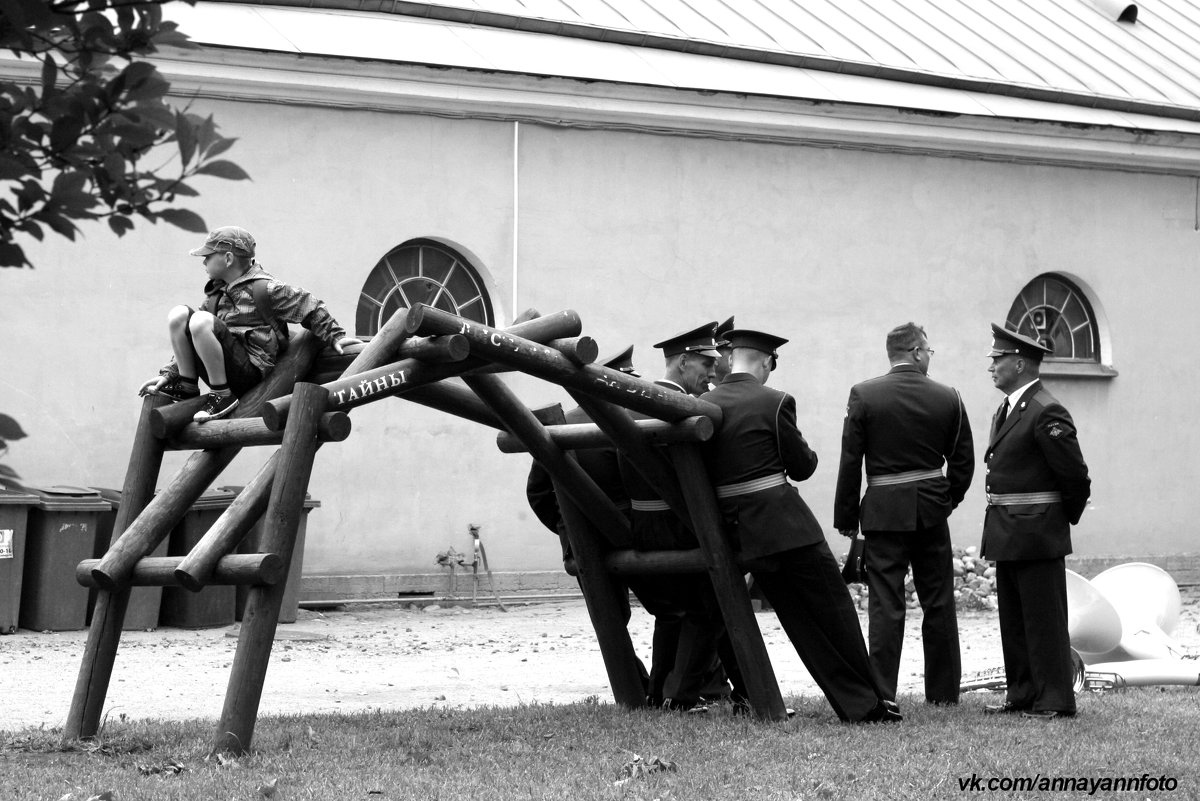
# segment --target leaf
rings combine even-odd
[[[43,97],[48,98],[54,93],[58,72],[57,64],[52,54],[48,54],[44,57],[41,77]]]
[[[159,218],[181,229],[195,233],[208,233],[208,228],[203,218],[194,212],[186,209],[168,208],[156,213]]]
[[[19,246],[12,243],[0,241],[0,268],[6,268],[13,267],[20,268],[28,266],[32,268],[32,264],[27,261],[23,249]]]
[[[199,174],[204,174],[231,180],[244,180],[249,179],[249,175],[239,166],[232,162],[227,160],[218,160],[205,163],[195,170]]]
[[[127,217],[122,215],[113,215],[108,218],[108,224],[110,228],[118,237],[122,237],[126,233],[134,229],[134,223]]]
[[[175,116],[175,129],[182,163],[186,166],[191,163],[196,147],[196,139],[194,127],[186,114],[178,111]]]
[[[15,419],[8,415],[0,413],[0,439],[9,440],[9,441],[23,438],[27,436]]]

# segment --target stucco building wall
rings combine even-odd
[[[526,307],[577,310],[603,354],[633,342],[637,367],[649,378],[662,371],[651,342],[704,321],[728,317],[790,337],[771,383],[797,396],[801,428],[823,460],[815,476],[800,488],[840,551],[830,518],[842,413],[850,384],[887,370],[882,338],[891,326],[910,319],[925,324],[936,352],[931,375],[962,390],[981,458],[990,416],[1000,398],[986,371],[990,321],[1002,321],[1021,287],[1041,273],[1063,273],[1088,288],[1112,349],[1101,357],[1121,374],[1107,379],[1050,379],[1047,384],[1073,412],[1094,478],[1092,503],[1074,537],[1083,555],[1172,554],[1193,548],[1187,522],[1200,516],[1200,502],[1187,483],[1199,436],[1190,405],[1198,385],[1187,349],[1197,302],[1196,178],[836,148],[259,102],[196,101],[240,142],[229,154],[253,176],[252,182],[195,181],[203,195],[190,205],[212,225],[241,224],[255,233],[266,269],[325,298],[338,320],[351,329],[359,291],[371,267],[391,248],[416,237],[437,238],[469,256],[488,284],[501,326]],[[95,224],[73,245],[58,238],[28,249],[36,270],[0,273],[3,407],[31,436],[12,444],[7,460],[30,482],[121,486],[139,405],[134,391],[167,358],[165,312],[175,302],[199,303],[204,278],[198,260],[185,255],[202,237],[164,226],[142,226],[120,240]],[[355,411],[351,439],[321,448],[309,490],[323,505],[309,516],[305,574],[379,576],[437,574],[434,555],[448,546],[468,550],[467,524],[482,524],[492,569],[510,574],[559,570],[559,545],[526,509],[522,490],[529,457],[499,454],[494,432],[393,398]],[[982,464],[974,486],[950,524],[957,544],[978,544],[984,506]],[[511,384],[530,405],[570,399],[555,387],[517,376]],[[243,452],[221,483],[245,483],[270,452]],[[171,453],[164,464],[164,482],[186,457]]]

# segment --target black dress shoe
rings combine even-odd
[[[1030,710],[1022,712],[1022,717],[1026,718],[1044,720],[1049,720],[1074,717],[1075,712],[1071,711],[1047,710]]]
[[[903,721],[903,715],[900,713],[898,705],[891,701],[880,700],[858,723],[894,723]]]
[[[1011,702],[1005,702],[999,705],[986,705],[984,708],[984,714],[1016,714],[1028,711],[1028,707],[1019,706]]]

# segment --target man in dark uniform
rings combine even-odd
[[[974,472],[974,452],[970,426],[957,391],[927,378],[932,354],[924,329],[910,322],[889,331],[885,344],[892,369],[884,375],[855,385],[850,391],[843,428],[841,461],[835,497],[834,526],[845,536],[853,538],[861,525],[866,541],[866,563],[869,592],[869,652],[887,697],[896,698],[906,612],[905,579],[910,563],[922,614],[926,702],[937,704],[957,704],[961,679],[961,661],[955,603],[952,547],[947,519],[966,494]],[[859,503],[864,459],[868,486]]]
[[[667,625],[676,624],[676,648],[674,665],[664,682],[659,683],[653,667],[651,685],[662,688],[662,703],[666,708],[701,712],[703,702],[728,693],[724,670],[717,654],[719,641],[723,647],[724,626],[709,577],[702,573],[630,577],[635,594],[656,618],[656,644],[658,636],[660,614],[666,613]],[[635,549],[645,551],[693,549],[699,547],[695,536],[627,459],[621,458],[620,468],[631,503],[631,524]],[[697,396],[708,389],[718,354],[715,348],[714,331],[716,323],[711,322],[654,344],[663,351],[665,376],[653,382],[665,388]],[[727,658],[732,659],[732,648],[727,651]],[[645,416],[632,412],[635,419]]]
[[[1040,380],[1040,362],[1052,350],[1036,340],[993,324],[992,364],[989,368],[995,386],[1006,396],[993,421],[986,457],[987,507],[983,530],[982,557],[995,561],[1000,628],[1007,687],[1005,704],[986,708],[992,713],[1018,713],[1042,719],[1074,716],[1076,708],[1068,627],[1068,608],[1064,557],[1072,552],[1070,526],[1078,522],[1089,499],[1090,480],[1070,414],[1046,389]]]
[[[840,719],[849,722],[890,722],[903,720],[897,707],[881,690],[867,653],[857,615],[821,527],[788,478],[802,482],[814,473],[818,459],[797,428],[795,398],[764,386],[778,359],[776,349],[788,340],[752,330],[733,329],[726,336],[731,346],[731,372],[718,387],[701,397],[721,407],[724,421],[711,440],[704,444],[704,458],[717,495],[728,537],[775,611],[798,654]]]

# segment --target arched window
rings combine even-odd
[[[448,246],[432,240],[416,239],[401,244],[384,255],[371,271],[362,289],[356,315],[356,332],[363,336],[373,335],[397,310],[423,303],[490,326],[494,324],[493,308],[480,275],[463,256]]]
[[[1047,360],[1099,363],[1101,359],[1100,346],[1100,332],[1092,306],[1081,289],[1066,278],[1053,274],[1043,274],[1027,284],[1013,303],[1007,315],[1008,327],[1050,346],[1053,352]]]

